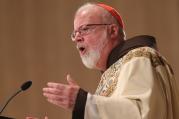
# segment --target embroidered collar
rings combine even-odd
[[[142,36],[137,36],[129,39],[121,43],[113,49],[109,55],[107,63],[107,68],[108,68],[119,59],[126,54],[131,50],[136,48],[141,47],[147,46],[152,48],[157,49],[156,46],[156,41],[154,37],[152,36],[144,35],[140,35]]]

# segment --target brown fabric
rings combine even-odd
[[[86,104],[87,95],[88,93],[82,89],[80,87],[79,93],[78,91],[77,97],[73,111],[72,118],[73,119],[84,119],[85,108]]]
[[[113,49],[109,56],[107,63],[107,68],[109,68],[109,67],[123,56],[126,54],[131,50],[136,48],[141,47],[147,46],[152,48],[157,49],[156,46],[156,41],[154,37],[152,36],[144,35],[140,35],[142,36],[136,36],[125,41],[121,43],[116,47]]]

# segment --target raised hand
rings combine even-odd
[[[68,110],[73,110],[75,102],[77,95],[78,92],[80,88],[78,84],[77,86],[77,83],[72,79],[70,75],[67,75],[67,80],[68,84],[66,84],[50,82],[47,83],[47,87],[43,88],[43,94],[46,98],[47,96],[47,101],[49,101],[51,103]]]

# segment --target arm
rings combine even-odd
[[[153,118],[161,119],[165,118],[166,114],[166,106],[165,102],[166,98],[163,91],[161,87],[162,87],[160,82],[157,78],[154,67],[153,68],[149,58],[142,57],[138,57],[131,60],[123,65],[121,69],[120,74],[117,78],[118,78],[118,82],[116,90],[113,93],[111,97],[106,97],[95,95],[88,93],[83,90],[72,80],[70,76],[67,76],[68,85],[57,83],[48,83],[48,87],[43,89],[44,93],[44,96],[46,96],[48,101],[60,107],[73,111],[73,119],[155,119]]]
[[[166,99],[160,80],[158,80],[155,70],[155,67],[153,67],[149,58],[143,57],[139,57],[133,59],[122,66],[118,80],[117,89],[112,93],[114,94],[110,97],[106,97],[94,95],[92,95],[86,92],[87,93],[82,93],[86,95],[86,102],[84,107],[84,105],[82,106],[84,110],[84,117],[80,118],[77,116],[83,112],[80,110],[74,110],[73,115],[73,119],[77,119],[74,117],[78,117],[78,119],[84,119],[82,118],[89,119],[155,119],[153,118],[161,119],[165,118],[166,114]],[[76,101],[77,101],[85,99],[84,96],[80,96],[79,91],[79,95]],[[78,106],[76,102],[75,108],[76,107],[75,109],[82,109],[79,104]]]

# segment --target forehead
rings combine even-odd
[[[92,9],[94,8],[88,8],[80,11],[76,13],[74,21],[74,28],[77,28],[81,26],[81,25],[88,24],[101,23],[102,21],[102,17],[101,13],[102,14],[101,10],[100,10],[96,7],[97,8]]]

